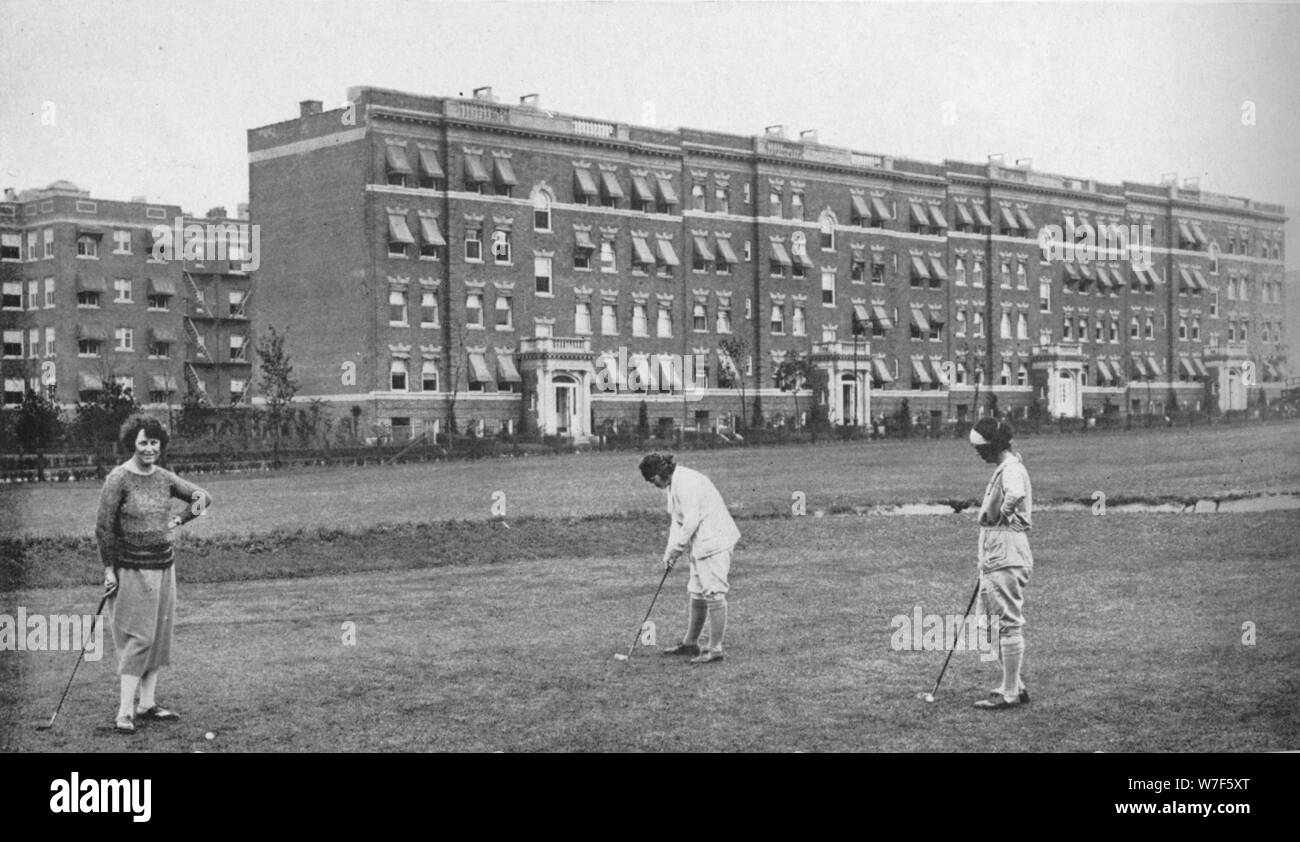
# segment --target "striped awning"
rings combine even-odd
[[[1202,228],[1200,223],[1194,221],[1190,223],[1191,231],[1195,241],[1202,246],[1208,245],[1209,241]]]
[[[632,179],[634,198],[640,202],[648,202],[652,203],[656,200],[653,192],[646,177],[641,175],[634,175]]]
[[[176,290],[175,285],[172,279],[151,277],[147,282],[147,294],[151,296],[163,295],[166,296],[176,296]]]
[[[103,391],[103,382],[99,375],[83,371],[78,374],[79,391]]]
[[[971,208],[974,213],[979,226],[991,228],[992,224],[991,220],[982,204],[978,202],[972,202]]]
[[[679,201],[671,182],[668,178],[660,176],[657,181],[659,187],[661,200],[665,204],[673,205],[678,204]]]
[[[597,197],[599,194],[596,184],[589,170],[584,168],[575,168],[574,172],[575,176],[575,184],[576,192],[583,196],[590,197]]]
[[[444,173],[434,151],[430,149],[419,149],[418,156],[421,168],[424,173],[427,177],[440,179],[444,177]]]
[[[521,383],[522,379],[514,362],[513,355],[498,353],[497,356],[498,370],[500,377],[500,382],[513,383]]]
[[[933,376],[934,382],[944,386],[949,385],[949,379],[943,370],[943,361],[932,359],[928,361],[930,370]]]
[[[948,224],[944,215],[940,207],[932,204],[929,208],[929,212],[934,226],[942,228],[947,228]]]
[[[619,199],[623,198],[624,194],[614,172],[601,171],[601,183],[605,194],[608,198]]]
[[[1151,377],[1159,377],[1164,376],[1164,369],[1158,357],[1153,354],[1149,354],[1147,357],[1147,364],[1151,371]]]
[[[783,244],[782,243],[772,242],[771,249],[772,261],[777,263],[786,268],[792,267],[792,261]]]
[[[471,383],[494,383],[484,354],[480,353],[468,353],[470,368],[469,377]]]
[[[1096,273],[1097,281],[1100,286],[1106,289],[1110,289],[1112,285],[1108,269],[1104,265],[1098,264],[1093,267]]]
[[[1199,268],[1192,267],[1192,272],[1193,276],[1197,283],[1199,289],[1204,290],[1209,290],[1209,285],[1206,278]]]
[[[107,283],[104,276],[93,276],[78,272],[76,275],[76,288],[78,292],[98,292],[102,293],[107,292]]]
[[[926,211],[925,206],[919,202],[913,201],[910,204],[912,218],[915,224],[922,226],[929,226],[931,223]]]
[[[1137,377],[1148,377],[1149,375],[1148,369],[1140,357],[1130,357],[1129,362]]]
[[[931,328],[926,316],[921,308],[911,308],[912,320],[911,324],[923,333],[929,333]]]
[[[655,263],[655,259],[651,250],[645,238],[641,237],[633,236],[632,241],[634,254],[638,263],[647,264],[651,264]]]
[[[880,305],[873,305],[871,309],[872,319],[880,329],[885,330],[892,329],[894,325],[892,320],[886,312],[884,307]]]
[[[913,276],[929,280],[931,276],[927,267],[923,259],[918,256],[912,256]]]
[[[487,172],[484,166],[480,155],[468,154],[467,152],[464,159],[465,163],[465,176],[467,181],[477,184],[486,183],[490,180]]]
[[[1197,372],[1193,366],[1190,358],[1186,356],[1179,356],[1179,365],[1182,373],[1189,377],[1197,377]]]
[[[1003,205],[1000,210],[1004,228],[1013,229],[1018,229],[1020,226],[1012,209]]]
[[[871,361],[872,370],[875,379],[883,383],[893,383],[894,379],[885,363],[883,359],[876,358]]]
[[[854,213],[859,219],[869,220],[872,215],[866,201],[865,197],[855,194],[851,196],[851,202]]]
[[[1180,237],[1183,242],[1193,243],[1197,242],[1195,237],[1192,233],[1186,221],[1181,220],[1178,222]]]
[[[107,341],[108,337],[107,328],[101,325],[87,325],[79,324],[76,329],[77,335],[79,339],[83,339],[103,341]]]
[[[974,221],[970,212],[964,203],[956,203],[955,208],[961,225],[974,226]]]
[[[705,261],[715,261],[715,256],[707,241],[707,238],[703,236],[695,236],[693,239],[696,257]]]
[[[882,221],[888,221],[892,219],[892,215],[882,199],[878,197],[873,196],[870,201],[874,216]]]
[[[575,230],[575,244],[577,248],[588,250],[595,250],[595,245],[592,241],[588,232],[580,230]]]
[[[918,383],[931,384],[933,381],[921,359],[912,359],[913,382]]]
[[[936,257],[931,257],[929,261],[933,280],[948,281],[949,277],[941,259]]]
[[[411,233],[404,214],[388,214],[388,222],[389,238],[390,242],[397,242],[407,244],[413,244],[415,241]]]
[[[1194,369],[1199,376],[1207,378],[1210,376],[1208,370],[1203,361],[1200,358],[1194,357],[1190,359]]]
[[[425,244],[429,245],[442,246],[446,245],[446,241],[440,231],[437,218],[429,216],[421,216],[419,221],[422,239]]]
[[[1017,209],[1016,213],[1020,223],[1020,227],[1027,231],[1033,231],[1036,226],[1032,219],[1024,209]]]
[[[1107,361],[1103,360],[1097,360],[1096,364],[1100,380],[1108,381],[1112,381],[1116,379],[1115,375],[1112,371]]]
[[[663,239],[656,241],[662,262],[669,266],[679,266],[680,262],[670,241]]]
[[[153,342],[166,343],[177,343],[177,338],[175,332],[171,329],[166,327],[153,327],[150,332]]]
[[[731,265],[737,265],[739,261],[729,241],[720,237],[717,241],[718,251],[721,256],[722,261]]]

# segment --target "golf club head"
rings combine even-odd
[[[917,698],[928,703],[931,703],[935,702],[935,698],[933,694],[928,692],[922,692],[917,694]]]

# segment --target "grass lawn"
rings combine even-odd
[[[956,653],[935,705],[914,698],[932,686],[944,653],[891,650],[891,619],[919,605],[924,613],[961,613],[973,582],[974,527],[970,517],[829,517],[742,519],[744,540],[735,558],[726,661],[699,668],[639,648],[629,664],[619,662],[660,578],[655,562],[664,533],[662,515],[611,521],[606,530],[573,523],[569,552],[545,521],[523,522],[514,531],[484,524],[478,561],[428,566],[436,552],[422,532],[397,530],[375,536],[362,573],[199,583],[188,578],[200,565],[182,555],[176,662],[163,676],[159,699],[185,716],[177,725],[151,724],[129,739],[111,732],[117,682],[112,657],[84,663],[54,731],[40,734],[31,726],[49,718],[75,656],[66,652],[0,652],[0,751],[698,751],[1250,751],[1300,748],[1300,620],[1296,613],[1300,576],[1295,557],[1300,521],[1294,512],[1199,516],[1055,513],[1037,519],[1032,539],[1037,565],[1028,591],[1026,680],[1035,701],[1026,709],[989,714],[969,705],[997,680],[997,668],[970,652]],[[93,611],[91,588],[40,588],[0,594],[0,613]],[[355,560],[356,547],[306,544],[215,558],[232,569],[265,562],[275,574],[314,554]],[[681,632],[685,614],[684,569],[673,573],[654,612],[661,644]],[[962,488],[962,466],[928,480]],[[500,542],[531,544],[531,551],[513,558]],[[356,623],[356,646],[342,645],[345,622]],[[1241,643],[1245,622],[1256,624],[1256,645]]]
[[[213,493],[216,502],[209,515],[186,528],[196,538],[258,535],[281,530],[362,529],[378,524],[490,518],[494,491],[505,492],[508,518],[580,516],[662,511],[661,497],[639,477],[636,452],[460,462],[323,469],[191,477]],[[1017,443],[1034,481],[1035,502],[1086,501],[1099,489],[1111,500],[1171,498],[1300,490],[1300,423],[1265,426],[1029,437]],[[788,515],[794,491],[804,491],[809,512],[878,504],[977,499],[989,474],[964,440],[944,439],[686,452],[679,461],[702,470],[714,479],[735,513]],[[92,536],[100,484],[84,483],[0,487],[0,536]]]

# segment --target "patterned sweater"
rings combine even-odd
[[[172,530],[168,523],[173,513],[173,500],[181,500],[188,504],[179,514],[183,522],[197,517],[212,500],[206,491],[159,466],[150,475],[139,475],[119,465],[109,474],[101,494],[96,527],[96,536],[103,566],[151,569],[163,569],[173,564]]]

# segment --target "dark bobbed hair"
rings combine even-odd
[[[656,477],[670,479],[675,469],[674,457],[670,454],[657,452],[645,455],[638,466],[645,481],[650,481]]]
[[[973,428],[975,432],[987,441],[998,452],[1010,449],[1013,436],[1013,431],[1008,423],[1003,419],[991,417],[985,417],[977,421]]]
[[[169,439],[169,434],[159,420],[150,415],[136,414],[129,417],[122,425],[119,432],[119,441],[128,454],[133,454],[135,450],[135,443],[140,431],[143,430],[148,438],[154,438],[159,440],[162,450],[166,449]]]

